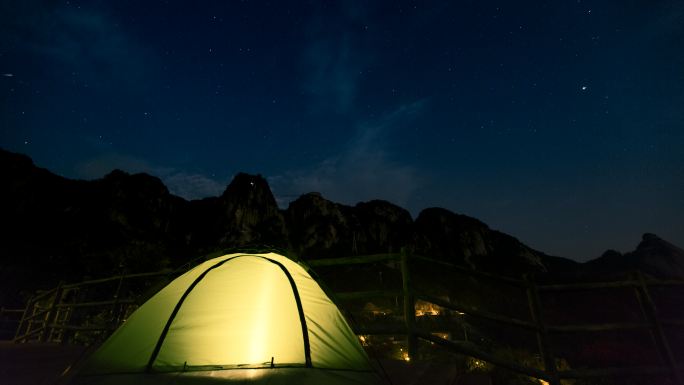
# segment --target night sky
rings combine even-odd
[[[598,256],[606,249],[633,250],[643,232],[653,232],[682,247],[684,243],[684,1],[462,1],[388,2],[314,1],[83,1],[0,0],[0,147],[31,156],[37,165],[69,178],[97,179],[115,168],[158,175],[173,193],[190,199],[219,195],[236,172],[260,173],[267,178],[282,208],[302,193],[318,191],[331,200],[348,204],[382,198],[407,208],[415,218],[422,208],[438,206],[475,217],[546,253],[584,260]]]

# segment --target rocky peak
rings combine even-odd
[[[638,245],[635,251],[636,252],[646,255],[652,254],[662,256],[669,256],[682,255],[684,251],[681,249],[662,239],[656,235],[651,233],[646,233],[642,235],[642,241]]]
[[[472,256],[486,255],[488,251],[488,245],[485,239],[489,229],[485,224],[473,218],[457,214],[443,208],[429,208],[421,211],[416,220],[416,252],[428,255],[432,255],[458,263],[468,263]]]
[[[459,214],[440,208],[430,208],[422,211],[415,222],[415,251],[420,254],[427,255],[457,264],[464,264],[473,268],[477,268],[509,274],[530,271],[545,271],[546,269],[542,262],[542,254],[531,249],[520,242],[516,238],[500,232],[492,230],[484,223],[474,218]]]
[[[655,234],[647,233],[642,236],[642,240],[638,245],[634,251],[623,254],[613,250],[608,250],[600,257],[585,263],[585,270],[604,273],[611,272],[629,272],[635,270],[639,270],[658,277],[673,277],[680,278],[684,277],[684,250],[662,239]]]
[[[169,231],[171,224],[175,199],[169,192],[167,188],[159,178],[144,173],[140,173],[132,175],[120,170],[113,170],[101,180],[94,181],[94,190],[90,204],[95,210],[102,209],[106,210],[105,214],[111,221],[119,224],[128,233],[139,233],[143,236],[159,233],[165,233]]]
[[[634,262],[635,267],[658,276],[684,277],[684,250],[662,239],[654,234],[647,233],[642,236],[642,240],[637,247],[635,251],[628,255]]]
[[[297,217],[304,218],[320,216],[327,217],[329,216],[336,217],[338,221],[342,222],[346,221],[341,210],[342,205],[337,204],[322,197],[321,193],[315,192],[311,192],[302,195],[294,201],[290,203],[286,211],[296,216]]]
[[[154,197],[169,196],[170,194],[167,188],[160,179],[145,173],[129,174],[121,170],[115,169],[104,177],[101,181],[102,184],[106,185],[108,190],[112,192],[114,196],[129,196],[133,195],[140,198],[150,198]]]
[[[350,222],[349,207],[334,203],[324,198],[318,193],[306,193],[291,203],[285,212],[290,233],[290,239],[298,254],[302,256],[314,256],[322,257],[334,255],[341,252],[348,254],[352,253],[353,236]]]
[[[618,260],[617,259],[623,258],[623,254],[618,251],[611,249],[607,250],[601,255],[601,258]]]
[[[237,174],[226,188],[221,197],[222,198],[238,204],[245,204],[249,205],[255,203],[265,204],[269,206],[276,205],[275,199],[266,180],[260,174],[252,175],[241,172]]]
[[[231,246],[264,243],[272,244],[276,246],[287,246],[287,234],[283,218],[275,199],[266,180],[260,175],[252,175],[244,173],[238,173],[217,201],[220,216],[217,221],[221,232],[219,244],[223,246]]]
[[[384,200],[370,200],[372,201],[356,203],[355,209],[360,217],[369,218],[375,217],[379,218],[383,218],[393,223],[411,223],[412,221],[410,214],[408,211],[396,205]]]
[[[356,244],[355,247],[357,252],[361,254],[367,254],[389,252],[398,252],[402,246],[406,245],[410,242],[413,225],[413,221],[408,211],[387,201],[379,200],[371,200],[373,201],[359,203],[355,206],[353,211],[357,219],[358,225],[354,235]]]
[[[238,173],[227,187],[220,199],[224,208],[224,212],[234,219],[246,225],[254,225],[262,219],[280,215],[278,207],[275,199],[266,180],[260,175],[251,175],[244,173]]]

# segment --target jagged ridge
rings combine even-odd
[[[158,178],[145,174],[128,174],[117,169],[99,180],[87,181],[65,179],[35,165],[27,156],[0,150],[0,176],[7,187],[0,191],[0,208],[3,214],[0,224],[0,278],[10,285],[27,274],[35,274],[34,266],[41,266],[40,280],[48,285],[59,279],[75,280],[87,275],[107,275],[122,266],[131,272],[179,265],[197,256],[223,248],[257,244],[266,244],[291,250],[304,259],[399,251],[403,246],[424,255],[475,268],[516,275],[525,272],[578,271],[582,265],[570,260],[546,255],[527,246],[511,236],[491,229],[481,221],[440,208],[426,208],[414,221],[406,210],[387,201],[375,200],[348,206],[328,201],[317,193],[304,194],[283,210],[279,209],[266,180],[260,175],[237,174],[221,196],[191,201],[172,195]],[[621,263],[613,263],[614,257],[605,256],[585,266],[600,271],[643,267],[653,275],[664,269],[684,276],[684,251],[649,235],[634,253],[622,256]]]

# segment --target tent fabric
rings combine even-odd
[[[173,281],[134,312],[130,317],[84,364],[80,377],[99,378],[102,384],[114,374],[140,376],[159,379],[166,377],[159,375],[175,373],[196,380],[203,377],[246,380],[237,374],[246,370],[256,379],[276,377],[299,370],[313,376],[341,372],[364,383],[373,371],[366,355],[357,338],[335,305],[302,266],[280,254],[231,254],[205,261]]]

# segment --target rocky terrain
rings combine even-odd
[[[376,200],[348,206],[329,201],[316,192],[302,195],[283,210],[279,208],[266,180],[260,175],[237,174],[221,196],[190,201],[171,195],[159,178],[145,174],[130,174],[116,169],[101,179],[89,181],[66,179],[36,166],[28,156],[0,150],[0,179],[4,182],[0,194],[0,277],[1,286],[0,305],[20,301],[21,293],[55,285],[59,280],[74,281],[89,277],[110,275],[123,269],[129,272],[153,270],[180,265],[196,257],[222,249],[253,245],[267,245],[290,250],[303,259],[323,258],[399,251],[403,246],[417,253],[472,268],[516,275],[527,272],[579,274],[586,271],[612,273],[638,268],[655,275],[684,277],[684,250],[648,233],[634,252],[623,255],[610,251],[594,261],[582,264],[567,259],[550,256],[527,246],[512,236],[491,229],[481,221],[440,208],[426,208],[413,220],[407,210],[386,201]]]

